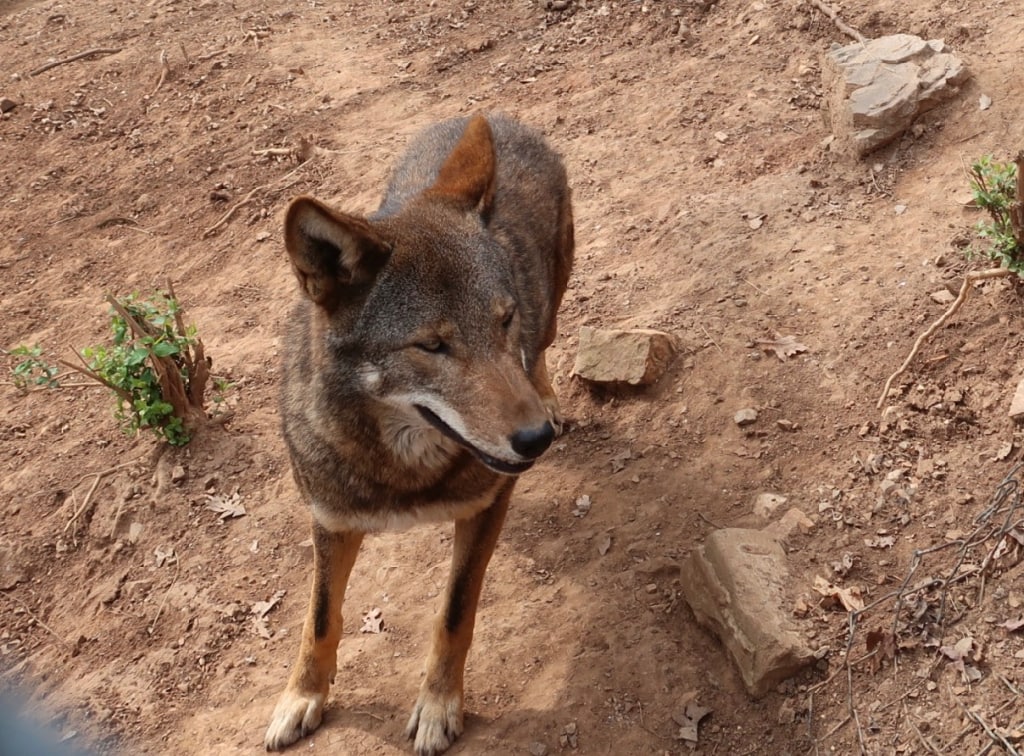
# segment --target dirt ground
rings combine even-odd
[[[869,37],[902,31],[947,40],[973,75],[957,99],[921,118],[907,137],[859,163],[825,151],[819,56],[845,36],[816,7],[793,0],[572,0],[559,12],[532,0],[467,0],[328,2],[163,0],[141,3],[0,1],[0,93],[18,104],[0,120],[0,347],[39,343],[51,359],[106,337],[105,293],[150,292],[170,279],[230,390],[233,419],[177,451],[119,432],[105,391],[80,387],[20,393],[7,378],[0,392],[0,689],[19,692],[27,714],[76,745],[101,753],[255,754],[296,650],[308,591],[308,516],[298,500],[277,423],[279,333],[297,291],[281,245],[281,214],[290,197],[307,191],[356,213],[374,210],[394,159],[413,132],[436,120],[481,110],[504,110],[543,130],[566,159],[574,192],[579,252],[549,362],[572,429],[521,482],[488,578],[467,675],[467,730],[452,753],[983,753],[1023,747],[1024,633],[1010,629],[1024,610],[1024,568],[1011,538],[989,538],[981,514],[1020,456],[1022,433],[1007,416],[1024,337],[1021,291],[1005,278],[979,286],[963,310],[930,340],[879,411],[875,401],[921,331],[945,309],[929,295],[960,286],[978,214],[967,208],[964,163],[986,153],[1006,160],[1024,146],[1020,57],[1024,12],[1001,0],[842,3],[842,17]],[[338,676],[321,730],[293,750],[353,754],[408,754],[403,734],[447,568],[451,527],[429,527],[368,538],[350,585]],[[795,620],[821,654],[815,668],[752,701],[719,643],[696,624],[679,591],[679,565],[715,526],[762,526],[751,505],[762,492],[782,494],[817,525],[788,539]],[[654,389],[624,395],[596,394],[569,377],[580,325],[666,329],[677,337],[681,354]],[[813,590],[818,576],[876,606],[858,616],[850,643],[848,615]],[[208,493],[238,494],[247,514],[223,522],[206,507]],[[707,708],[696,744],[677,738],[687,702]],[[807,350],[780,361],[757,341],[793,335]],[[379,608],[385,631],[361,633],[361,616]],[[31,75],[39,66],[99,47],[101,52]],[[292,154],[305,138],[321,149],[301,165]],[[758,422],[740,429],[733,414],[755,407]],[[910,575],[902,608],[890,597]],[[928,581],[956,574],[945,591]]]

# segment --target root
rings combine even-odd
[[[881,409],[893,383],[908,367],[920,350],[923,344],[957,312],[965,303],[973,284],[979,281],[1016,275],[1014,271],[1004,268],[994,268],[966,274],[958,295],[949,308],[918,337],[904,362],[886,381],[876,406],[877,409]]]
[[[849,36],[859,43],[864,44],[867,40],[860,32],[843,22],[838,13],[822,0],[811,0],[811,3],[832,20],[836,27],[843,33]]]
[[[106,55],[115,54],[121,52],[121,48],[93,48],[68,57],[47,63],[29,72],[28,76],[33,77],[58,66],[73,62],[96,55]]]

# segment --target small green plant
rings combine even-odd
[[[37,344],[31,347],[24,345],[18,346],[9,352],[10,356],[24,358],[11,369],[13,385],[21,390],[27,390],[33,386],[45,388],[59,388],[59,382],[58,378],[59,370],[56,366],[51,365],[42,359],[42,348]]]
[[[187,444],[195,428],[205,419],[204,396],[210,365],[194,326],[185,327],[179,303],[170,288],[169,293],[159,292],[147,299],[135,294],[117,299],[108,295],[107,301],[111,306],[111,343],[87,347],[77,354],[81,364],[59,361],[65,366],[109,388],[117,398],[115,415],[125,432],[132,434],[146,427],[174,446]],[[15,384],[25,388],[31,385],[59,388],[57,368],[42,360],[40,347],[18,346],[10,354],[26,358],[12,369]]]
[[[1024,275],[1024,192],[1021,187],[1021,167],[1024,163],[1024,151],[1012,162],[999,162],[986,154],[971,165],[970,182],[975,204],[989,214],[991,220],[978,223],[975,230],[988,244],[986,254],[1001,266],[1019,275]]]

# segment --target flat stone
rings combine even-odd
[[[774,493],[766,492],[758,495],[754,502],[753,511],[756,516],[765,520],[771,519],[777,509],[787,501],[787,497]]]
[[[751,696],[760,697],[814,661],[815,654],[804,641],[800,629],[790,617],[789,609],[794,603],[793,597],[787,595],[790,579],[784,550],[772,534],[757,530],[731,528],[714,531],[704,545],[694,550],[684,564],[681,579],[682,591],[698,622],[717,635],[733,659]]]
[[[654,384],[663,374],[676,353],[674,338],[669,334],[649,329],[619,330],[602,330],[584,326],[580,328],[578,352],[572,374],[594,383],[611,385],[620,384],[635,386]]]
[[[805,535],[813,531],[815,524],[803,511],[795,507],[791,507],[779,520],[767,526],[764,531],[784,543],[797,531]]]
[[[946,289],[939,289],[928,296],[935,302],[939,304],[946,305],[951,304],[956,298],[951,292]]]
[[[755,423],[758,417],[758,412],[752,408],[745,408],[736,412],[734,416],[734,421],[738,426],[742,427]]]
[[[1018,384],[1013,397],[1011,401],[1011,405],[1009,411],[1009,417],[1015,420],[1024,419],[1024,377]]]
[[[909,128],[916,117],[959,93],[958,87],[969,75],[962,62],[950,52],[941,40],[926,41],[913,35],[896,34],[845,46],[835,46],[823,57],[822,72],[829,118],[836,141],[833,146],[857,156],[862,156],[892,141]]]

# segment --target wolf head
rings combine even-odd
[[[537,367],[536,338],[526,338],[539,329],[539,307],[531,302],[530,292],[518,292],[515,266],[520,256],[509,252],[513,241],[491,228],[495,194],[496,157],[490,127],[483,117],[472,119],[451,152],[439,157],[436,178],[387,215],[370,220],[336,211],[310,197],[298,197],[288,209],[285,225],[286,246],[301,289],[314,305],[313,333],[320,342],[320,370],[334,375],[332,382],[366,402],[368,421],[377,423],[382,440],[405,462],[421,464],[443,458],[454,442],[470,451],[489,468],[508,475],[524,471],[550,445],[555,432],[532,378]]]

